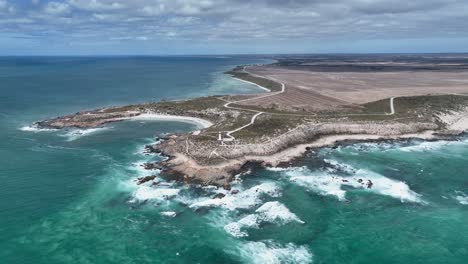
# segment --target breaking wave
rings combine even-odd
[[[58,129],[46,128],[41,128],[35,125],[31,125],[29,126],[24,126],[20,128],[19,129],[19,130],[27,132],[32,132],[36,133],[39,132],[43,132],[58,131]]]
[[[351,166],[346,164],[339,165],[346,170],[351,176],[340,176],[333,173],[321,171],[311,171],[305,167],[297,168],[293,168],[282,173],[289,178],[289,180],[314,192],[326,196],[335,196],[341,201],[346,201],[346,191],[341,187],[346,186],[396,198],[403,202],[426,203],[421,199],[421,195],[411,190],[407,184],[401,181],[391,179],[369,170],[361,169],[355,169]]]
[[[192,203],[189,207],[194,209],[206,207],[221,207],[232,211],[238,209],[249,209],[259,205],[262,201],[261,200],[261,196],[277,197],[281,196],[281,190],[279,186],[275,183],[271,182],[266,182],[235,194],[229,193],[224,196],[225,197],[219,198],[203,199],[199,201]]]
[[[241,257],[246,263],[261,264],[267,263],[272,264],[301,264],[312,263],[312,255],[308,249],[304,246],[298,246],[292,243],[281,245],[272,241],[268,240],[263,242],[248,242],[240,246],[238,250]]]
[[[71,129],[64,133],[59,135],[67,138],[67,141],[73,141],[81,138],[87,136],[105,131],[111,129],[111,127],[102,127],[98,128],[80,129]]]
[[[468,195],[463,192],[459,191],[455,191],[455,192],[457,195],[456,194],[455,198],[460,204],[464,205],[468,205]]]
[[[276,201],[272,202],[268,202],[264,204],[256,210],[254,214],[249,215],[236,222],[232,222],[224,226],[225,231],[232,235],[236,237],[243,237],[248,236],[247,232],[241,230],[244,228],[259,228],[261,223],[274,223],[282,225],[292,222],[297,222],[302,224],[305,223],[301,220],[285,206],[279,202]]]

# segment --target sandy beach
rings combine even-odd
[[[233,77],[232,79],[233,79],[246,83],[254,85],[263,90],[268,91],[266,92],[271,92],[271,90],[267,88],[253,82],[248,81],[238,78]]]
[[[148,121],[175,121],[193,124],[197,126],[200,129],[204,129],[212,126],[214,124],[213,123],[207,120],[199,118],[184,116],[168,115],[152,113],[145,113],[137,116],[127,118],[129,119],[127,120],[132,120],[139,121],[143,120]]]

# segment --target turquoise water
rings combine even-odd
[[[326,148],[310,152],[293,167],[284,169],[266,169],[253,167],[249,173],[240,176],[232,188],[240,192],[235,194],[209,187],[183,186],[157,178],[158,186],[136,186],[134,178],[151,174],[140,167],[143,162],[163,158],[143,155],[143,146],[154,141],[160,134],[195,130],[195,125],[175,122],[132,121],[109,125],[101,129],[80,131],[25,131],[24,127],[36,120],[100,106],[228,93],[259,92],[254,86],[229,79],[221,73],[235,64],[258,63],[259,59],[237,58],[147,58],[0,58],[0,180],[0,258],[3,263],[465,263],[468,259],[468,138],[462,137],[454,141],[425,142],[417,141],[351,144],[334,149]],[[222,199],[212,199],[219,191],[228,194]],[[373,187],[367,188],[369,179]]]

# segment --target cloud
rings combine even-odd
[[[353,4],[353,9],[359,12],[370,14],[391,14],[406,13],[422,11],[437,9],[453,3],[457,1],[447,0],[438,0],[416,1],[387,0],[356,0],[354,6]]]
[[[115,10],[124,9],[127,7],[126,2],[132,2],[130,1],[117,1],[97,0],[69,0],[69,4],[77,8],[77,9],[81,9],[89,11],[110,11]]]
[[[49,2],[44,8],[44,12],[51,15],[62,15],[70,13],[71,10],[69,5],[65,3],[55,2]]]
[[[5,9],[8,5],[7,1],[5,0],[0,0],[0,10],[1,10]]]
[[[277,0],[54,0],[30,0],[29,4],[14,5],[6,0],[0,0],[0,17],[1,33],[29,35],[45,40],[78,42],[129,41],[152,43],[169,41],[180,45],[189,41],[203,46],[207,43],[227,47],[242,45],[265,43],[271,45],[281,42],[289,45],[313,43],[354,42],[368,39],[373,40],[413,38],[436,38],[468,36],[468,2],[464,0]],[[43,32],[42,36],[37,36],[37,32]]]
[[[187,17],[175,16],[177,17],[172,17],[167,20],[168,23],[170,24],[179,26],[192,25],[200,22],[200,18],[196,17]]]
[[[3,12],[3,14],[14,14],[16,10],[14,6],[10,4],[7,0],[0,0],[0,16]]]

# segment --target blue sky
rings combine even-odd
[[[299,53],[321,53],[442,52],[468,52],[468,0],[253,0],[57,0],[53,1],[39,0],[0,0],[0,55],[76,55],[153,54],[157,55],[174,54]]]

